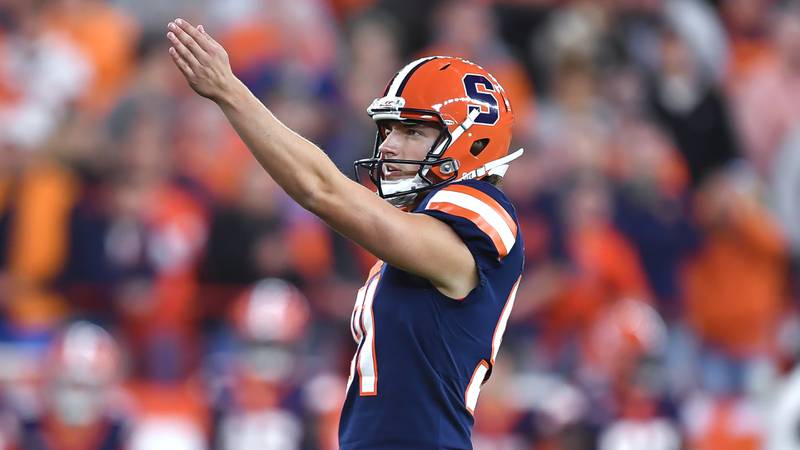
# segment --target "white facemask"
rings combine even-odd
[[[400,192],[405,192],[430,185],[422,179],[418,173],[414,177],[392,180],[380,180],[383,195],[391,195]],[[385,199],[391,204],[398,207],[407,205],[418,195],[415,193]]]

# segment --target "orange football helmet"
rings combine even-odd
[[[508,155],[513,121],[513,112],[505,91],[491,74],[476,64],[457,57],[433,56],[413,61],[401,69],[390,82],[381,97],[375,99],[366,111],[375,120],[378,129],[372,158],[359,160],[354,163],[357,179],[361,179],[361,170],[365,170],[377,188],[378,194],[396,206],[405,206],[414,201],[418,194],[453,181],[475,178],[479,179],[491,174],[504,175],[509,163],[523,154],[521,149]],[[383,158],[379,149],[383,139],[382,122],[391,120],[423,122],[437,126],[441,133],[431,147],[424,160],[407,160]],[[415,177],[401,180],[385,180],[384,164],[418,164],[419,169]]]

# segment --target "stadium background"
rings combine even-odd
[[[332,449],[353,344],[347,325],[355,295],[372,260],[293,203],[262,173],[213,103],[193,95],[168,57],[165,24],[178,15],[200,24],[227,47],[235,71],[284,122],[322,147],[343,171],[371,151],[375,129],[364,109],[400,66],[418,55],[447,54],[466,57],[492,71],[510,94],[516,112],[515,145],[527,149],[505,178],[504,190],[515,203],[525,236],[527,268],[492,379],[481,392],[474,435],[475,449],[622,450],[707,450],[800,449],[800,383],[793,371],[800,354],[797,259],[800,244],[800,5],[776,0],[486,0],[482,1],[274,0],[2,0],[0,12],[0,449],[94,449],[109,429],[130,449]],[[271,278],[285,279],[299,290],[287,290]]]

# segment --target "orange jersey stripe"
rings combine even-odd
[[[493,209],[504,221],[508,226],[514,236],[517,234],[517,225],[505,209],[494,199],[492,197],[477,189],[469,186],[461,185],[452,185],[444,188],[441,190],[448,191],[458,192],[469,195],[478,199]]]
[[[367,279],[367,285],[369,281],[376,273],[380,271],[384,263],[382,260],[378,260],[372,267],[369,272]]]
[[[426,210],[436,210],[467,219],[473,223],[486,234],[488,235],[494,244],[500,257],[506,256],[508,252],[497,230],[487,222],[483,217],[472,211],[451,203],[441,202],[429,203]]]

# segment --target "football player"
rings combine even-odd
[[[114,338],[100,326],[84,321],[78,321],[68,326],[53,342],[44,356],[42,375],[41,408],[33,407],[21,412],[18,448],[24,450],[120,450],[125,448],[128,429],[132,423],[127,399],[120,386],[122,370],[120,349]]]
[[[178,18],[167,25],[171,57],[195,92],[216,102],[262,166],[292,198],[332,227],[379,258],[364,286],[358,291],[350,329],[357,343],[340,424],[340,449],[471,449],[470,436],[480,386],[489,378],[515,297],[523,266],[523,247],[513,206],[496,186],[511,162],[523,152],[508,153],[513,115],[506,93],[492,75],[473,63],[453,57],[427,57],[412,62],[402,68],[368,109],[378,128],[373,157],[356,162],[356,168],[367,173],[379,194],[342,175],[318,147],[286,127],[232,74],[225,49],[200,27]]]
[[[212,410],[212,448],[220,450],[248,450],[301,449],[306,431],[299,383],[297,351],[308,324],[308,304],[301,292],[288,282],[273,278],[261,280],[238,297],[233,305],[231,317],[234,327],[237,347],[233,354],[226,352],[212,355],[208,369]]]

